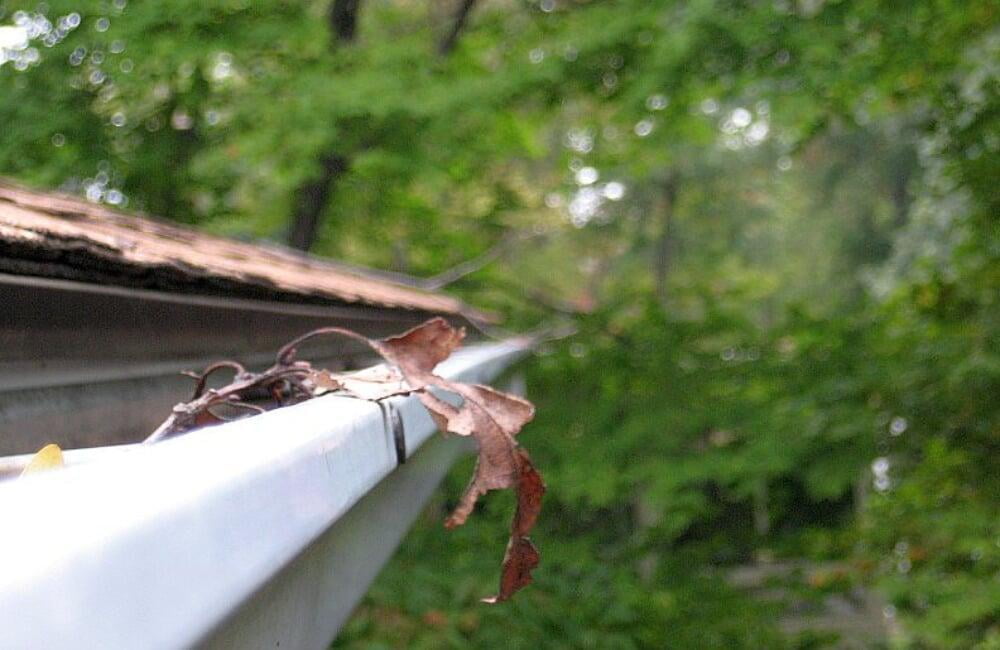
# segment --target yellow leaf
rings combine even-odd
[[[22,472],[21,476],[64,466],[64,461],[62,452],[59,446],[55,444],[48,444],[35,454]]]

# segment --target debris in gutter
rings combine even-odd
[[[241,363],[228,360],[211,364],[199,373],[183,373],[196,380],[191,400],[177,404],[167,418],[142,444],[152,444],[208,426],[261,413],[330,393],[371,401],[392,412],[390,402],[381,401],[396,395],[416,395],[441,431],[476,439],[479,453],[472,478],[458,504],[444,524],[448,529],[464,524],[480,497],[493,490],[514,489],[517,503],[502,566],[498,593],[482,600],[492,604],[510,599],[516,592],[532,582],[531,572],[539,565],[539,554],[528,537],[539,516],[545,485],[527,453],[514,439],[535,414],[534,406],[526,399],[482,385],[448,380],[434,373],[435,367],[449,357],[463,343],[465,329],[455,329],[444,318],[435,317],[399,335],[381,339],[370,339],[343,327],[329,327],[313,330],[284,345],[277,353],[274,365],[260,372],[249,372]],[[353,372],[338,373],[312,366],[309,362],[298,358],[298,348],[307,341],[320,336],[342,336],[364,343],[380,355],[387,364]],[[31,457],[21,476],[63,466],[63,454],[58,445],[48,444]],[[394,435],[398,462],[405,461],[405,440],[401,440],[402,423],[388,417]],[[225,370],[233,374],[230,383],[215,389],[208,386],[209,378]],[[459,407],[443,400],[431,390],[445,391],[463,398]]]
[[[471,514],[478,499],[489,491],[509,488],[515,490],[517,503],[502,567],[498,593],[483,602],[502,602],[532,581],[531,572],[539,564],[539,555],[528,536],[538,517],[545,485],[526,452],[514,438],[534,416],[534,406],[525,399],[485,386],[448,380],[433,373],[435,367],[447,358],[463,343],[464,329],[454,329],[444,318],[436,317],[397,336],[372,340],[346,328],[330,327],[313,330],[289,342],[278,351],[274,365],[261,372],[251,372],[235,361],[223,361],[212,364],[199,373],[187,373],[197,381],[191,400],[176,405],[170,415],[144,443],[149,445],[205,426],[231,420],[230,414],[244,411],[252,415],[329,393],[341,394],[376,402],[392,396],[416,394],[441,431],[474,438],[478,445],[478,457],[472,480],[445,525],[450,528],[463,524]],[[353,373],[334,373],[297,358],[298,348],[308,340],[321,336],[342,336],[362,342],[379,354],[388,364]],[[233,372],[232,382],[219,388],[207,388],[208,378],[220,371]],[[432,392],[432,388],[459,395],[463,401],[457,408]]]
[[[36,453],[32,457],[21,473],[21,476],[50,470],[64,466],[64,461],[62,451],[58,445],[50,443],[46,445]]]

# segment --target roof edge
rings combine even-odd
[[[222,237],[141,213],[128,213],[60,192],[43,191],[0,177],[0,261],[6,272],[41,277],[57,277],[125,286],[212,295],[234,295],[317,304],[358,304],[462,317],[470,321],[497,322],[498,316],[472,308],[454,297],[420,288],[418,278],[322,258],[270,242],[250,243]]]

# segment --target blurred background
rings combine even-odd
[[[463,529],[442,531],[442,515],[460,492],[471,467],[458,466],[336,642],[337,648],[1000,648],[1000,191],[1000,6],[988,0],[212,0],[148,3],[119,0],[0,1],[0,175],[249,240],[269,240],[320,255],[412,275],[503,317],[502,330],[556,332],[524,367],[539,417],[521,436],[550,485],[536,539],[544,560],[534,585],[501,607],[481,605],[477,598],[492,591],[512,501],[493,494]]]

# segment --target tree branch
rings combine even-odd
[[[349,170],[349,162],[347,158],[338,154],[328,154],[321,159],[322,171],[319,177],[301,184],[297,189],[292,223],[287,241],[291,247],[305,251],[310,250],[314,244],[319,231],[320,218],[327,204],[337,179]]]
[[[661,229],[654,248],[653,267],[657,299],[661,304],[665,304],[667,296],[667,275],[670,264],[673,245],[673,239],[672,224],[678,189],[678,181],[676,175],[671,174],[663,184],[660,204],[661,220]]]
[[[330,6],[329,15],[332,43],[335,46],[341,43],[349,43],[354,41],[357,31],[357,23],[361,0],[333,0]]]
[[[440,273],[419,281],[418,287],[429,290],[438,290],[450,284],[487,266],[491,263],[505,256],[519,244],[524,244],[530,241],[546,238],[546,234],[540,233],[513,232],[506,235],[498,242],[480,255],[465,261]]]
[[[477,0],[461,0],[453,19],[451,28],[448,33],[440,42],[438,49],[440,55],[446,56],[452,52],[456,45],[460,34],[467,23],[470,14]]]
[[[321,216],[329,201],[337,181],[349,168],[350,160],[344,155],[334,152],[327,152],[319,160],[322,170],[319,176],[302,182],[296,189],[291,223],[288,234],[288,244],[293,248],[308,252],[314,245],[318,235]],[[354,42],[357,34],[357,24],[361,0],[332,0],[329,6],[328,19],[332,49]]]

